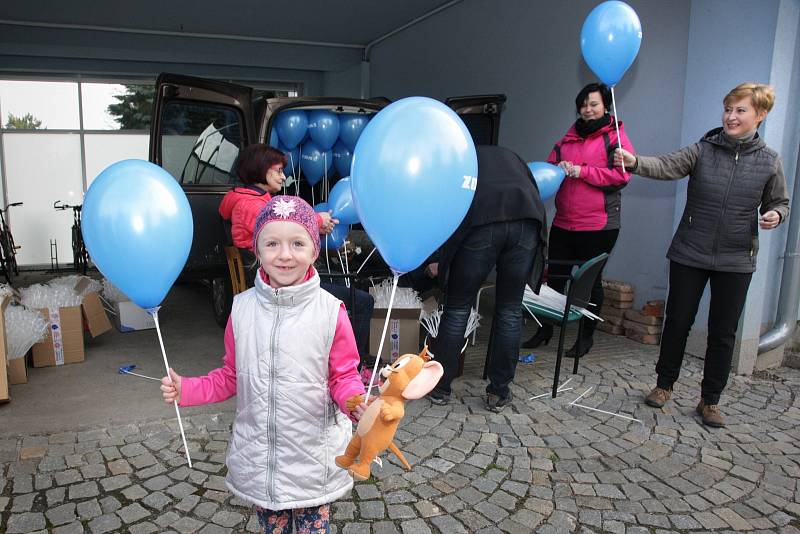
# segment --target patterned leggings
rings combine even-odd
[[[264,534],[292,534],[292,519],[298,534],[326,534],[330,532],[329,528],[330,504],[325,504],[317,507],[313,507],[274,511],[256,507],[256,514]]]

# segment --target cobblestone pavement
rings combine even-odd
[[[640,404],[653,382],[656,349],[600,334],[594,350],[583,362],[579,373],[557,399],[528,397],[546,392],[552,376],[553,349],[537,350],[537,363],[519,365],[513,407],[498,415],[483,409],[482,345],[469,349],[465,377],[456,383],[455,399],[446,407],[437,407],[424,400],[411,402],[397,439],[414,469],[404,473],[391,455],[371,480],[357,485],[349,497],[332,505],[335,533],[581,532],[642,533],[719,531],[800,532],[800,429],[800,408],[793,392],[800,382],[800,372],[783,368],[752,378],[732,377],[721,404],[729,423],[727,429],[707,430],[693,411],[698,400],[701,360],[689,357],[672,401],[661,411]],[[193,471],[185,465],[175,419],[46,435],[0,436],[0,533],[196,532],[257,532],[257,524],[249,507],[226,491],[224,457],[233,413],[188,416],[184,422],[195,464]],[[642,424],[568,405],[591,385],[581,404],[641,419]]]

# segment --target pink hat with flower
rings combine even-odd
[[[319,254],[320,244],[318,218],[317,214],[309,204],[299,197],[282,195],[273,197],[264,207],[257,217],[254,232],[253,250],[257,251],[258,235],[266,224],[275,221],[288,221],[296,223],[305,228],[311,238],[314,248],[315,257]]]

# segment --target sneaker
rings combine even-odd
[[[443,406],[449,404],[450,395],[439,391],[433,390],[427,396],[427,397],[433,405]]]
[[[508,405],[510,405],[513,399],[513,394],[509,389],[509,393],[507,397],[502,397],[498,395],[491,393],[487,393],[486,402],[486,409],[495,413],[499,413]]]
[[[670,398],[673,390],[669,390],[658,387],[655,387],[645,398],[645,403],[652,407],[658,408],[662,408],[665,404]]]
[[[718,404],[710,405],[706,404],[702,398],[695,411],[702,417],[702,421],[704,425],[716,428],[725,427],[725,421],[724,417],[721,413]]]

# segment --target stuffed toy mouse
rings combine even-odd
[[[336,457],[335,461],[338,466],[347,470],[355,480],[367,480],[370,475],[370,466],[373,459],[386,449],[391,450],[409,471],[411,467],[392,440],[404,413],[405,400],[419,399],[431,391],[436,385],[443,374],[442,364],[430,360],[426,347],[420,355],[406,354],[398,358],[393,364],[385,366],[379,374],[385,379],[379,390],[380,394],[368,407],[359,421],[355,434],[349,443],[344,454]],[[347,401],[347,407],[351,410],[363,401],[363,396],[359,395]]]

